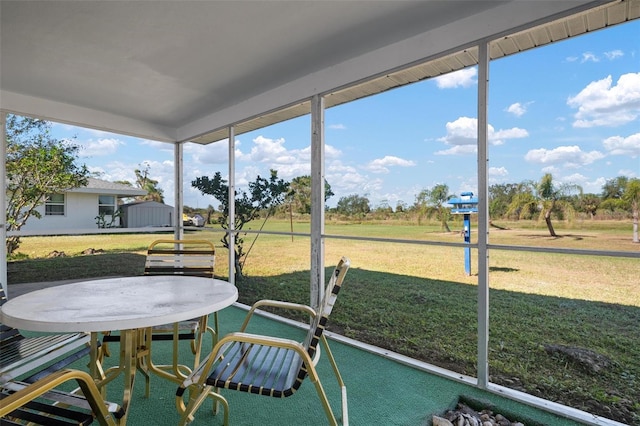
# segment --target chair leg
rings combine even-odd
[[[216,401],[215,406],[219,403],[223,406],[224,413],[223,416],[223,425],[228,426],[229,422],[229,405],[225,398],[217,392],[217,390],[210,386],[204,386],[199,390],[193,385],[186,389],[189,391],[189,400],[188,405],[185,406],[183,398],[183,393],[185,389],[180,388],[176,396],[176,406],[178,411],[181,415],[179,425],[186,425],[193,421],[195,413],[209,395]]]
[[[314,384],[319,397],[322,403],[328,421],[330,425],[334,426],[338,426],[338,423],[334,415],[326,394],[319,379],[314,382]]]
[[[327,341],[326,336],[322,335],[321,340],[326,352],[326,355],[331,365],[341,390],[342,419],[343,426],[348,426],[348,414],[347,395],[346,386],[342,378],[338,368],[337,364]]]

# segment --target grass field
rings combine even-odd
[[[490,250],[490,371],[491,381],[629,424],[640,425],[640,263],[637,258],[627,258],[527,252],[511,250]],[[477,338],[477,271],[476,252],[472,253],[472,275],[464,275],[463,248],[412,244],[338,239],[329,237],[325,241],[327,268],[342,255],[350,256],[353,265],[329,328],[350,337],[396,351],[464,374],[475,375]],[[158,235],[128,235],[33,237],[24,238],[20,251],[22,259],[9,263],[9,282],[13,285],[24,282],[142,273],[145,247]],[[266,297],[284,299],[307,303],[309,296],[309,238],[304,236],[260,235],[248,256],[244,267],[245,279],[238,283],[241,302],[248,303]],[[640,245],[632,243],[629,224],[585,223],[565,228],[557,225],[558,238],[549,237],[545,228],[533,225],[499,223],[504,229],[491,229],[491,244],[504,245],[639,252]],[[459,233],[442,233],[437,226],[400,225],[392,223],[327,224],[327,236],[373,237],[417,241],[462,242]],[[203,231],[188,233],[186,238],[207,238],[217,244],[217,276],[228,276],[227,253],[220,245],[221,231],[208,228]],[[579,350],[604,363],[598,372],[568,353],[556,351],[558,347]],[[291,223],[274,221],[266,227],[272,231],[290,232]],[[308,233],[309,223],[293,223],[293,232]],[[77,256],[88,248],[105,250],[101,255]],[[45,258],[52,250],[64,251],[67,257]],[[251,245],[254,235],[245,235],[245,250]]]

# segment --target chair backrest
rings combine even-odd
[[[178,240],[162,239],[152,242],[148,248],[144,274],[147,275],[184,275],[214,278],[215,254],[215,247],[211,242],[204,240]]]
[[[87,333],[47,334],[31,337],[24,337],[19,330],[0,322],[0,385],[26,373],[41,369],[40,371],[21,381],[31,382],[54,371],[64,368],[73,362],[88,354],[90,350],[89,342],[90,337]],[[0,307],[8,300],[4,289],[0,285]],[[59,359],[54,363],[50,362]]]
[[[324,331],[342,285],[346,274],[350,266],[350,258],[342,257],[334,269],[326,287],[322,303],[319,309],[319,313],[310,326],[309,332],[303,344],[311,358],[313,359],[316,353],[318,343]]]
[[[25,339],[20,332],[20,331],[14,328],[1,323],[0,324],[0,347],[3,347],[14,341]],[[7,300],[6,294],[4,290],[4,287],[0,285],[0,306],[2,306]],[[4,361],[0,361],[3,365],[4,365]]]

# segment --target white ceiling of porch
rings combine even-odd
[[[492,59],[639,17],[640,0],[612,1],[569,0],[565,1],[369,1],[134,1],[128,2],[0,1],[0,108],[6,111],[162,141],[192,141],[207,143],[225,138],[227,125],[236,124],[238,134],[309,112],[308,98],[315,94],[325,95],[328,107],[478,63],[476,42],[490,39]]]

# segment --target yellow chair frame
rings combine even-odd
[[[342,425],[348,425],[348,416],[346,388],[324,333],[324,329],[350,264],[350,259],[343,257],[335,268],[327,286],[323,302],[317,312],[309,306],[287,302],[268,300],[261,300],[251,307],[239,332],[231,333],[220,339],[207,359],[181,384],[176,393],[176,406],[181,415],[180,424],[183,425],[193,421],[195,412],[209,395],[224,407],[224,424],[229,425],[229,406],[227,400],[217,391],[222,388],[281,398],[293,395],[307,376],[313,383],[330,425],[338,424],[316,369],[320,354],[318,343],[322,343],[341,391],[342,413]],[[311,319],[306,339],[302,343],[291,339],[246,333],[246,329],[255,311],[264,307],[272,307],[295,310],[308,313]],[[186,405],[183,397],[187,390],[189,396]]]

